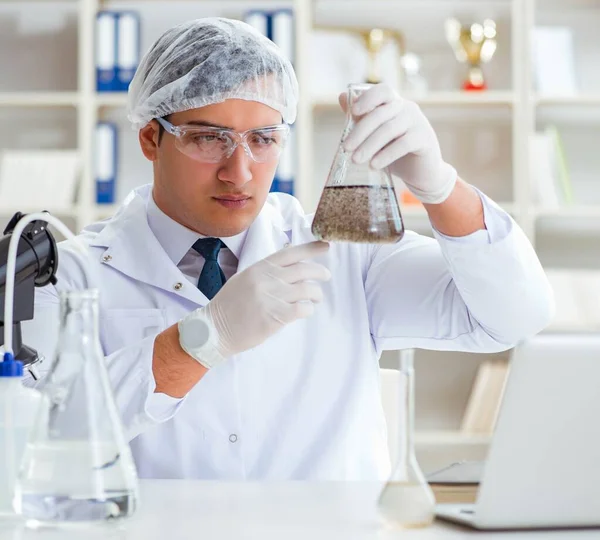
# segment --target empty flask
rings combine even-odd
[[[380,495],[378,505],[381,514],[390,525],[405,528],[424,527],[429,525],[433,522],[435,515],[435,498],[433,492],[420,468],[416,458],[414,447],[414,369],[413,365],[414,351],[410,350],[401,351],[400,366],[400,432],[398,458],[391,476]]]
[[[130,516],[135,510],[138,500],[138,486],[136,470],[112,392],[99,339],[98,326],[98,294],[96,290],[64,293],[61,298],[60,332],[56,358],[48,374],[39,387],[42,394],[42,401],[24,454],[15,489],[15,510],[32,525],[101,522]]]

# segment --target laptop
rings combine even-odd
[[[514,529],[592,527],[600,527],[600,335],[541,334],[515,348],[496,427],[482,474],[476,502],[470,505],[440,504],[435,509],[438,518],[478,529]]]

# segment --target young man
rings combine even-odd
[[[505,350],[542,329],[552,316],[553,304],[549,284],[530,244],[515,222],[487,197],[458,178],[456,171],[443,161],[435,133],[419,108],[380,84],[368,89],[357,102],[353,112],[361,118],[346,143],[355,160],[390,169],[424,203],[435,232],[435,240],[409,232],[395,245],[331,244],[313,241],[311,218],[290,195],[268,194],[289,124],[295,120],[297,84],[293,69],[274,44],[241,22],[206,18],[175,27],[160,38],[145,57],[130,88],[130,119],[138,132],[142,152],[153,164],[153,184],[138,188],[112,220],[88,227],[81,236],[97,266],[101,298],[100,331],[108,372],[141,477],[227,479],[385,479],[389,472],[385,423],[379,395],[379,356],[383,349],[419,348],[487,352]],[[25,341],[52,357],[60,291],[87,286],[75,263],[73,245],[62,243],[58,286],[38,290],[35,319]]]

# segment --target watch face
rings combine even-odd
[[[192,318],[187,321],[184,328],[185,337],[184,338],[186,345],[191,348],[199,348],[204,346],[209,341],[209,328],[207,322],[201,319]]]

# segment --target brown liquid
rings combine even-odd
[[[396,195],[393,187],[383,186],[332,186],[324,188],[312,225],[312,233],[319,239],[330,241],[370,243],[394,243],[400,240],[405,232],[397,201]]]

